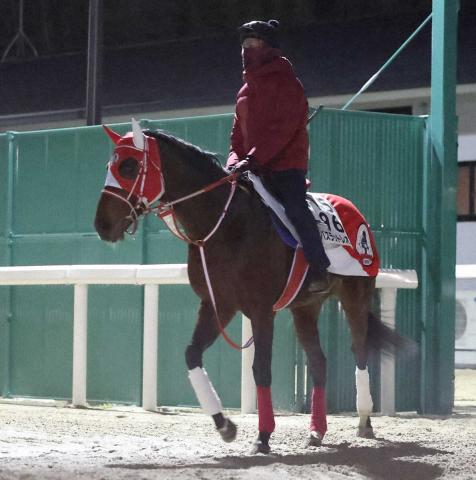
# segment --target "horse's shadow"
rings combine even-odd
[[[225,469],[229,470],[248,469],[254,467],[265,467],[270,465],[279,464],[294,466],[316,465],[343,466],[349,466],[363,475],[373,479],[396,479],[403,478],[407,480],[431,480],[439,477],[443,471],[442,467],[418,459],[422,457],[440,454],[447,454],[451,452],[427,447],[414,442],[390,442],[383,439],[377,439],[380,443],[376,446],[351,446],[346,442],[334,445],[328,443],[322,447],[309,449],[309,453],[292,455],[271,454],[266,456],[257,455],[243,456],[229,456],[218,459],[212,463],[193,463],[176,465],[144,464],[109,464],[108,468],[172,470],[177,469]],[[405,460],[401,457],[412,457],[411,460]]]

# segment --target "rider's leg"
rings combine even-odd
[[[306,201],[305,171],[298,169],[288,169],[290,170],[279,171],[263,176],[263,180],[265,185],[278,199],[282,203],[289,218],[293,224],[301,240],[304,254],[310,266],[311,272],[315,278],[322,279],[330,262],[325,252],[315,219],[310,210]]]

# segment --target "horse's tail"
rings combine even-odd
[[[414,341],[402,336],[393,329],[384,324],[376,315],[369,311],[368,318],[367,347],[370,351],[388,354],[399,351],[404,351],[408,353],[415,353],[417,347]]]

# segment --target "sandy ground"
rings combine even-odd
[[[449,417],[423,417],[412,414],[400,414],[394,417],[375,416],[372,420],[377,439],[369,440],[355,437],[357,418],[351,415],[333,415],[328,418],[329,429],[322,448],[305,448],[309,415],[278,415],[276,430],[272,438],[272,455],[250,455],[250,448],[256,434],[257,415],[231,414],[239,429],[237,440],[230,444],[223,443],[213,428],[209,418],[196,411],[165,410],[157,414],[131,408],[97,409],[82,409],[0,404],[0,480],[67,479],[113,480],[128,479],[264,479],[409,479],[422,480],[442,478],[451,479],[476,479],[476,370],[458,372],[455,413]]]

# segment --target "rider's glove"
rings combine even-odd
[[[245,172],[246,171],[250,170],[249,163],[247,159],[243,159],[234,165],[232,172],[240,174]]]
[[[252,155],[248,155],[244,158],[248,163],[248,170],[257,175],[261,174],[261,169],[258,162],[254,156]]]

